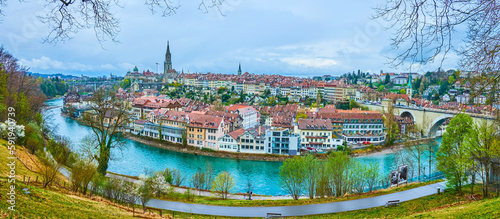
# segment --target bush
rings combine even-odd
[[[70,145],[69,140],[63,138],[63,139],[59,140],[51,139],[47,142],[47,149],[53,156],[55,160],[64,165],[71,167],[74,162],[76,162],[76,159],[70,148]]]
[[[366,147],[368,150],[369,151],[373,151],[375,148],[376,147],[372,144],[371,144]]]
[[[35,139],[29,138],[26,143],[25,145],[27,149],[28,149],[31,154],[36,154],[39,150],[39,149],[43,147],[41,147],[41,143],[37,140]]]
[[[211,152],[217,152],[215,150],[208,148],[203,148],[200,150]]]
[[[74,164],[71,170],[70,177],[71,182],[73,191],[76,192],[80,191],[82,194],[86,194],[90,181],[92,180],[97,171],[97,165],[93,162],[89,160],[85,159],[78,159],[78,161],[74,163]]]
[[[39,165],[39,172],[42,177],[43,187],[44,188],[45,188],[51,184],[56,178],[57,174],[58,174],[61,167],[60,164],[55,161],[50,154],[43,150],[41,150],[36,154],[39,159],[42,165]]]
[[[192,202],[194,202],[195,196],[195,194],[191,192],[192,191],[188,188],[185,192],[184,195],[187,201]]]

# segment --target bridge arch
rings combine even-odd
[[[433,136],[435,135],[437,130],[446,120],[454,117],[454,115],[446,114],[444,114],[433,120],[431,124],[429,124],[429,126],[427,130],[428,136]]]
[[[416,118],[414,114],[413,113],[413,112],[407,110],[403,110],[400,114],[401,117],[408,117],[413,121],[415,121],[415,117]]]

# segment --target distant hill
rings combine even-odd
[[[36,73],[28,72],[28,74],[30,74],[35,77],[50,78],[57,77],[61,79],[74,79],[79,78],[78,76],[68,75],[64,75],[60,73],[54,74],[46,74]]]

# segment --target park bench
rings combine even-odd
[[[267,218],[266,216],[267,219],[272,218],[282,218],[281,214],[277,213],[267,213]]]
[[[386,202],[385,207],[389,207],[399,205],[400,201],[398,200],[390,200],[392,201],[387,201],[387,204]]]

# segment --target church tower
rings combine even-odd
[[[170,52],[169,45],[169,41],[167,41],[167,48],[165,56],[164,67],[164,74],[167,74],[169,70],[173,69],[172,68],[171,54]]]
[[[239,63],[238,76],[241,76],[242,73],[241,68],[241,63]]]
[[[408,96],[410,100],[411,100],[411,99],[413,95],[412,96],[413,92],[412,85],[411,81],[412,83],[411,73],[409,73],[408,83],[406,89],[406,93]]]

